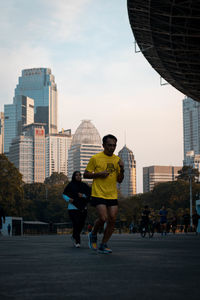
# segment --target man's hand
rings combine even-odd
[[[124,177],[124,164],[122,160],[120,159],[118,162],[119,168],[120,166],[120,171],[117,178],[118,183],[121,183],[123,181]]]
[[[120,168],[120,172],[121,170],[123,173],[124,169],[124,162],[120,159],[118,163]]]

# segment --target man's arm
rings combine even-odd
[[[89,179],[102,178],[106,178],[109,174],[110,173],[106,170],[101,172],[96,173],[94,172],[90,172],[86,170],[85,171],[83,175],[84,178]]]
[[[122,160],[120,159],[118,163],[120,168],[120,171],[117,177],[117,182],[120,183],[123,181],[124,177],[124,164]]]

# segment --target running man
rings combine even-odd
[[[124,175],[124,163],[119,157],[114,154],[115,148],[116,150],[117,138],[110,134],[103,137],[103,145],[104,151],[97,154],[92,157],[89,162],[84,173],[84,178],[93,179],[92,188],[92,196],[91,205],[95,206],[98,214],[98,218],[95,222],[93,229],[88,235],[89,239],[89,247],[94,250],[98,249],[100,253],[112,253],[112,250],[108,248],[107,243],[111,236],[113,232],[115,224],[117,214],[118,210],[118,203],[117,182],[120,183],[123,181]],[[106,222],[106,229],[105,227],[103,238],[99,248],[97,246],[97,234],[103,227]]]

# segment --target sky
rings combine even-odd
[[[99,132],[101,137],[109,133],[114,134],[118,139],[117,153],[125,144],[133,152],[136,162],[137,184],[137,193],[143,192],[142,167],[154,165],[162,165],[181,166],[183,159],[183,138],[182,101],[185,96],[170,85],[160,85],[160,77],[147,61],[141,53],[135,53],[134,39],[129,22],[126,0],[33,0],[9,0],[1,1],[0,22],[0,111],[4,111],[4,105],[13,103],[14,90],[23,69],[44,67],[52,69],[58,89],[58,127],[66,129],[71,128],[73,134],[83,119],[90,119]]]

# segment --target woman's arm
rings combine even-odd
[[[64,193],[62,196],[65,201],[68,202],[73,203],[74,200],[66,195]]]

